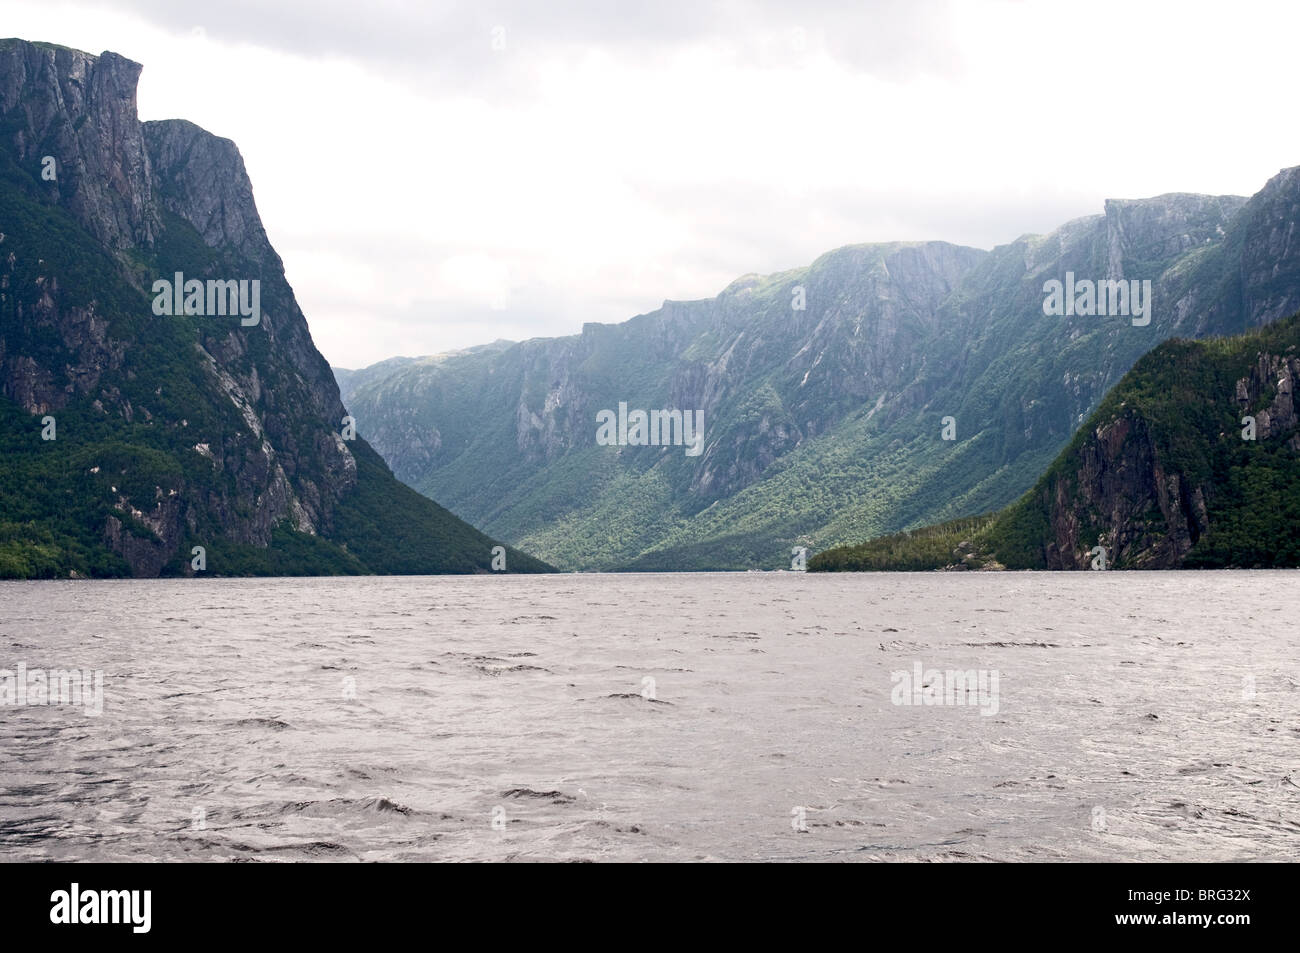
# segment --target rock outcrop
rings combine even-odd
[[[1211,566],[1293,565],[1286,540],[1296,537],[1293,508],[1300,504],[1300,411],[1294,394],[1300,377],[1300,315],[1253,334],[1214,342],[1170,342],[1145,357],[1119,385],[1034,489],[992,525],[983,544],[1018,568],[1089,569],[1097,546],[1106,549],[1108,568],[1169,569],[1188,565]]]
[[[43,182],[51,198],[68,208],[98,240],[117,251],[153,241],[158,227],[149,157],[136,107],[136,89],[142,66],[110,51],[97,56],[66,48],[11,39],[0,41],[0,115],[4,116],[3,135],[19,163],[36,168],[47,154],[57,161],[57,179]]]

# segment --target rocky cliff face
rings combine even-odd
[[[56,157],[58,178],[45,186],[50,196],[73,212],[99,241],[117,250],[151,242],[158,228],[149,158],[136,109],[136,89],[142,66],[109,51],[97,57],[80,51],[11,39],[0,41],[0,112],[4,117],[3,133],[19,164],[37,168],[46,155]]]
[[[356,462],[339,432],[345,411],[330,369],[313,345],[307,323],[285,280],[282,262],[269,243],[254,202],[251,184],[235,144],[180,119],[144,124],[144,132],[158,204],[194,228],[207,246],[225,252],[219,271],[259,279],[271,308],[263,307],[258,329],[263,333],[251,343],[244,327],[235,325],[216,332],[205,326],[200,331],[198,349],[231,401],[239,408],[257,442],[225,447],[226,453],[213,458],[218,466],[251,467],[240,493],[266,487],[246,541],[267,546],[273,526],[287,519],[302,533],[331,529],[334,504],[356,483]],[[265,345],[265,360],[249,361],[250,344]],[[309,432],[300,431],[303,418],[317,423]]]
[[[1168,337],[1234,333],[1270,322],[1300,306],[1300,248],[1288,238],[1300,215],[1300,179],[1287,170],[1252,198],[1182,194],[1107,202],[1103,213],[1067,223],[1047,236],[1026,236],[988,252],[936,242],[849,247],[827,254],[806,268],[739,279],[712,300],[672,303],[620,325],[590,325],[580,334],[348,372],[346,396],[364,432],[403,478],[495,530],[519,538],[562,565],[577,568],[780,568],[795,544],[818,548],[999,508],[1026,491],[1136,359]],[[702,408],[707,422],[704,453],[689,460],[655,447],[595,447],[595,413],[622,400],[631,406]],[[1137,327],[1125,316],[1048,317],[1043,311],[1044,283],[1068,274],[1093,281],[1151,281],[1153,302],[1150,325]],[[952,418],[956,439],[943,440],[944,418]],[[807,307],[793,307],[800,288]]]
[[[1300,517],[1300,415],[1294,391],[1300,375],[1300,315],[1253,334],[1209,342],[1170,342],[1145,357],[1119,385],[1032,491],[994,523],[983,546],[1016,568],[1086,569],[1092,566],[1094,546],[1104,546],[1110,567],[1125,569],[1168,569],[1190,565],[1213,566],[1295,565],[1295,523]]]
[[[16,127],[13,139],[17,161],[38,169],[45,154],[55,158],[56,178],[49,182],[49,199],[67,208],[94,237],[114,251],[150,247],[163,235],[162,210],[167,209],[195,228],[207,247],[222,252],[204,268],[192,267],[186,277],[255,279],[278,286],[281,308],[264,309],[256,343],[242,326],[228,322],[219,332],[201,324],[197,355],[248,426],[206,442],[211,465],[235,477],[233,491],[204,501],[234,540],[267,547],[274,526],[287,519],[301,532],[330,529],[333,504],[355,483],[356,464],[343,441],[326,422],[340,421],[345,412],[327,365],[313,347],[305,320],[284,284],[283,269],[262,228],[242,161],[235,146],[183,120],[141,124],[136,115],[135,89],[142,67],[110,52],[98,58],[76,51],[12,42],[0,49],[0,102],[7,124]],[[64,315],[54,294],[42,296],[35,319],[60,326],[62,340],[76,356],[59,381],[55,370],[22,356],[28,372],[13,375],[12,391],[31,413],[63,405],[71,393],[93,394],[103,369],[120,365],[130,347],[127,340],[112,341],[93,315],[74,308]],[[105,537],[132,565],[149,575],[183,534],[184,507],[160,503],[149,512],[158,532],[157,544],[124,543],[115,517],[109,517]],[[129,420],[152,409],[123,401],[115,392],[97,395]],[[294,435],[305,410],[316,425],[311,432]],[[265,360],[248,361],[250,347],[265,345]],[[236,499],[256,498],[256,507],[243,512]]]
[[[1300,378],[1300,359],[1291,347],[1285,354],[1258,353],[1249,376],[1237,381],[1234,389],[1236,406],[1241,414],[1253,416],[1256,424],[1256,439],[1263,441],[1281,441],[1293,451],[1300,452],[1300,434],[1297,430],[1300,419],[1297,406],[1296,385]]]
[[[51,558],[41,545],[49,520],[0,529],[0,574],[25,575],[47,562],[76,572],[79,560],[106,574],[126,568],[139,576],[189,569],[188,544],[229,549],[225,571],[464,571],[488,569],[491,542],[428,501],[411,500],[363,442],[343,439],[344,408],[334,377],[318,351],[258,214],[250,182],[236,146],[182,120],[139,123],[134,89],[142,67],[110,52],[95,56],[49,45],[0,40],[0,195],[5,233],[0,239],[0,396],[14,466],[45,474],[59,457],[81,468],[66,477],[88,485],[67,488],[79,510],[54,531],[66,550]],[[261,308],[251,324],[232,314],[155,314],[153,282],[177,273],[189,280],[258,283]],[[58,414],[61,432],[43,445],[32,445],[27,415]],[[402,513],[403,534],[381,534],[359,517],[358,506],[381,521]],[[94,555],[95,546],[106,547],[121,563]],[[540,567],[521,553],[512,568]],[[388,512],[378,504],[385,493],[394,497]],[[428,538],[406,538],[421,527]]]
[[[1157,451],[1147,420],[1136,414],[1126,414],[1096,429],[1079,451],[1073,479],[1055,481],[1049,489],[1051,533],[1044,553],[1048,569],[1088,569],[1094,557],[1090,541],[1082,538],[1087,528],[1098,523],[1105,527],[1094,541],[1107,549],[1109,561],[1131,568],[1171,568],[1176,566],[1208,528],[1205,494],[1208,487],[1188,484],[1185,476],[1173,470]]]
[[[161,204],[191,224],[211,248],[228,247],[247,259],[279,263],[260,221],[243,161],[234,142],[217,137],[184,119],[146,122],[142,127],[150,161],[151,173]]]

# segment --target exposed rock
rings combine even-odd
[[[1050,533],[1044,547],[1047,569],[1087,569],[1093,558],[1084,534],[1091,529],[1108,551],[1110,563],[1128,568],[1165,569],[1178,567],[1211,527],[1209,502],[1217,489],[1208,475],[1196,482],[1161,455],[1152,436],[1151,422],[1131,408],[1123,408],[1119,415],[1091,431],[1070,458],[1073,467],[1034,492],[1048,502]],[[1292,354],[1259,353],[1250,376],[1236,381],[1232,390],[1241,415],[1245,415],[1266,393],[1275,393],[1265,409],[1255,412],[1257,440],[1269,440],[1288,434],[1291,449],[1300,450],[1296,401],[1293,383],[1300,374],[1300,358]],[[1225,438],[1239,439],[1235,431]]]
[[[37,168],[45,154],[57,160],[57,180],[43,184],[70,211],[105,244],[118,249],[151,242],[159,225],[153,201],[153,177],[136,106],[136,88],[142,66],[110,51],[97,57],[72,49],[16,40],[0,41],[0,113],[15,130],[11,140],[20,160]]]

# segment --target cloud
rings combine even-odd
[[[106,5],[182,35],[198,30],[214,41],[253,45],[294,55],[348,59],[432,87],[460,90],[524,84],[537,57],[579,58],[595,50],[651,67],[684,48],[705,46],[733,57],[739,65],[796,65],[803,56],[822,52],[862,73],[898,81],[928,73],[952,74],[961,64],[961,46],[951,32],[948,0],[802,0],[797,5],[777,0],[659,0],[653,3],[610,3],[605,0],[500,0],[486,4],[480,0],[377,0],[361,4],[346,0],[287,0],[271,5],[261,0],[226,0],[219,4],[150,0],[107,0]]]
[[[672,0],[647,5],[561,0],[554,3],[297,0],[212,4],[154,0],[7,0],[6,30],[93,51],[112,49],[144,64],[139,101],[143,119],[185,117],[239,144],[261,213],[324,355],[346,366],[530,336],[577,333],[585,321],[616,322],[676,300],[713,296],[740,274],[788,270],[841,245],[871,241],[939,239],[986,248],[1102,210],[1105,197],[1137,198],[1172,191],[1250,194],[1281,167],[1300,163],[1300,130],[1275,91],[1288,89],[1300,9],[1241,0],[1228,13],[1211,3],[1052,2]],[[497,26],[504,28],[504,49],[492,49]]]

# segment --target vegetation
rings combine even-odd
[[[970,541],[977,560],[994,560],[1010,569],[1047,569],[1046,549],[1051,541],[1051,506],[1060,497],[1074,502],[1084,546],[1092,546],[1107,527],[1107,514],[1093,511],[1080,502],[1081,453],[1099,429],[1122,420],[1149,442],[1164,474],[1177,476],[1183,486],[1202,490],[1209,531],[1197,538],[1180,565],[1189,568],[1300,567],[1300,426],[1251,441],[1241,439],[1243,413],[1255,416],[1275,402],[1280,387],[1290,388],[1292,383],[1265,379],[1254,402],[1243,411],[1236,399],[1236,383],[1257,373],[1263,355],[1295,359],[1300,350],[1300,314],[1246,334],[1200,341],[1170,340],[1140,359],[1021,500],[995,515],[975,518],[962,528],[957,521],[823,552],[809,562],[809,570],[915,569],[943,568],[958,535]],[[1154,541],[1168,531],[1158,510],[1150,511],[1146,529]],[[1126,568],[1122,559],[1113,568]]]
[[[1294,293],[1300,282],[1296,256],[1259,263],[1244,236],[1281,227],[1295,206],[1291,193],[1265,191],[1268,202],[1171,195],[1141,203],[1159,214],[1134,216],[1123,230],[1124,269],[1150,279],[1159,302],[1195,300],[1198,313],[1158,307],[1149,326],[1135,328],[1124,316],[1052,318],[1043,315],[1043,280],[1065,274],[1105,275],[1112,266],[1114,229],[1104,216],[1076,222],[1047,237],[1028,236],[986,253],[954,246],[856,245],[830,252],[803,269],[738,279],[714,300],[675,303],[620,324],[588,325],[580,335],[370,368],[345,374],[349,405],[396,474],[463,516],[567,569],[776,569],[788,566],[793,545],[814,551],[1007,507],[1035,483],[1110,389],[1142,354],[1173,335],[1237,334],[1251,318],[1241,275],[1270,274],[1271,301]],[[627,399],[634,406],[671,406],[707,395],[706,451],[699,459],[645,447],[592,448],[593,413]],[[940,440],[941,420],[956,419],[957,439]],[[791,309],[795,290],[806,291],[806,311]]]
[[[858,545],[832,549],[812,557],[808,564],[809,571],[928,571],[962,565],[968,569],[984,568],[987,560],[981,557],[972,541],[980,538],[995,518],[990,514],[984,516],[958,519],[936,525],[880,537]]]

